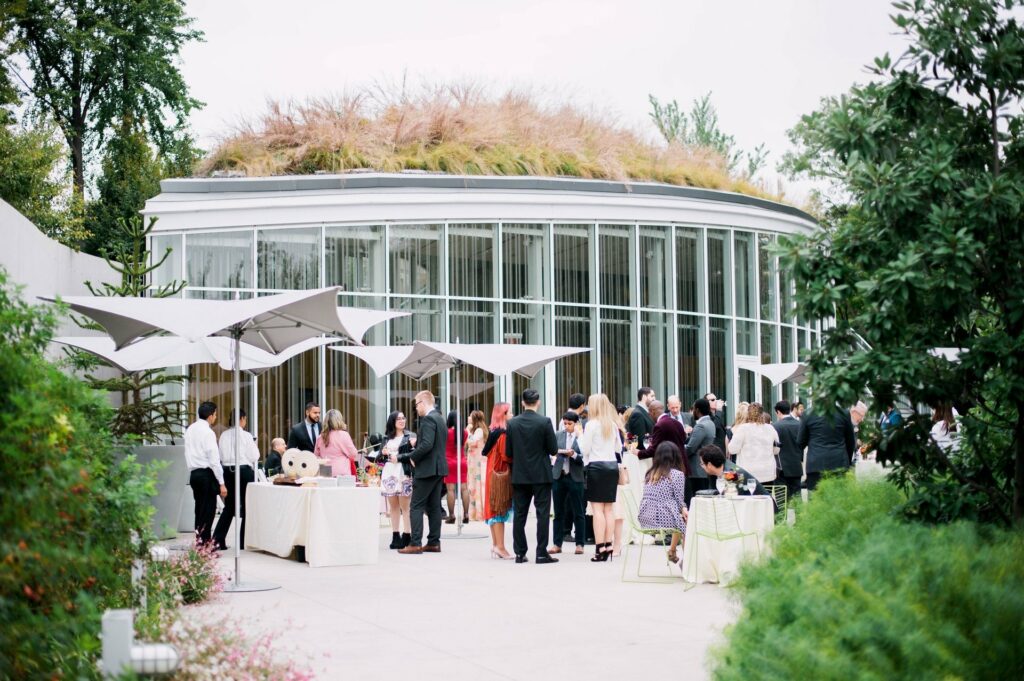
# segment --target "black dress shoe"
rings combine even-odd
[[[215,544],[214,549],[217,551],[224,551],[228,550],[229,547],[225,544]]]
[[[538,564],[542,564],[555,563],[559,562],[559,560],[549,555],[543,555],[545,556],[540,556],[536,558],[535,562]]]
[[[519,564],[520,563],[525,563],[529,562],[527,557],[518,555],[515,558],[515,563]]]

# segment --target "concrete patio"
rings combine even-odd
[[[250,633],[278,632],[278,650],[311,667],[319,679],[393,679],[401,675],[419,679],[490,680],[709,678],[706,661],[708,647],[720,640],[721,630],[738,612],[726,590],[707,584],[685,591],[683,583],[622,583],[621,561],[591,564],[592,546],[581,556],[562,554],[557,565],[537,565],[532,562],[534,523],[531,517],[528,527],[532,561],[524,565],[489,558],[489,539],[454,538],[454,526],[444,525],[442,553],[404,556],[388,549],[391,528],[381,528],[379,564],[372,566],[319,568],[257,552],[243,553],[243,579],[274,582],[283,588],[267,592],[219,595],[212,602],[186,610],[186,617],[202,619],[230,614]],[[665,566],[661,547],[645,551],[645,569],[652,572]],[[486,535],[484,523],[469,523],[463,534]],[[231,551],[221,554],[225,571],[232,569]]]

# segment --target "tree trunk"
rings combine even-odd
[[[1014,467],[1014,483],[1012,517],[1015,525],[1020,526],[1024,523],[1024,401],[1018,401],[1016,405],[1017,411],[1017,419],[1014,429],[1014,452],[1015,456]]]
[[[72,160],[74,193],[80,198],[84,198],[85,181],[84,176],[84,160],[83,143],[81,135],[72,135],[69,141],[71,148]]]

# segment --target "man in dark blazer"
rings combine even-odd
[[[699,452],[705,446],[714,444],[715,438],[715,425],[710,416],[711,409],[708,400],[704,398],[700,398],[694,401],[692,412],[695,421],[695,425],[686,443],[685,453],[689,460],[691,473],[686,479],[685,486],[684,499],[687,504],[697,491],[709,488],[710,480],[700,461]]]
[[[715,427],[715,431],[714,444],[720,448],[723,452],[727,452],[726,443],[726,430],[724,424],[722,411],[725,405],[725,401],[718,399],[714,392],[709,392],[704,397],[708,402],[711,410],[709,415]]]
[[[649,406],[655,399],[655,393],[651,387],[641,387],[638,392],[638,402],[633,408],[626,425],[626,432],[637,438],[637,449],[638,457],[646,451],[644,439],[653,431],[654,421],[649,411]]]
[[[305,407],[305,419],[294,426],[289,433],[288,444],[289,449],[295,448],[304,451],[313,452],[315,448],[315,442],[320,433],[320,416],[321,410],[317,402],[309,401]]]
[[[562,427],[556,434],[556,442],[558,453],[552,466],[552,493],[554,505],[553,536],[553,545],[549,550],[549,554],[561,553],[566,530],[575,527],[576,554],[583,554],[585,541],[584,463],[578,442],[582,429],[579,425],[579,415],[571,409],[562,418]]]
[[[807,489],[811,491],[815,488],[823,473],[834,470],[843,471],[848,470],[851,465],[856,445],[856,441],[852,422],[848,412],[843,409],[832,409],[826,412],[813,409],[806,412],[800,422],[799,447],[807,447]]]
[[[803,474],[803,467],[804,449],[800,445],[800,421],[791,415],[791,404],[786,400],[781,400],[775,404],[776,420],[774,426],[778,434],[779,442],[779,456],[782,468],[782,477],[787,488],[787,498],[794,499],[800,497],[800,484]]]
[[[435,406],[435,399],[431,391],[422,391],[416,395],[415,404],[419,418],[416,446],[411,452],[390,455],[393,462],[409,462],[413,464],[413,488],[410,507],[411,540],[408,546],[397,551],[402,554],[420,554],[424,552],[440,552],[441,521],[442,517],[441,497],[444,486],[444,478],[448,473],[446,456],[447,430],[445,420]],[[428,533],[426,546],[421,546],[424,512],[428,519]]]
[[[687,435],[683,423],[674,419],[671,414],[664,410],[664,405],[658,401],[653,401],[650,406],[650,412],[655,421],[650,440],[650,445],[644,456],[639,458],[651,458],[660,443],[668,441],[674,444],[679,448],[680,454],[686,458],[686,449]]]
[[[507,422],[506,455],[511,461],[511,481],[513,488],[513,547],[517,563],[529,562],[526,555],[528,549],[525,531],[525,526],[531,498],[537,515],[537,533],[536,562],[540,564],[558,562],[548,554],[548,544],[552,478],[551,457],[557,454],[557,441],[550,421],[537,412],[540,401],[539,392],[532,388],[523,391],[521,401],[524,412]]]

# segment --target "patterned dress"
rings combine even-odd
[[[483,500],[484,490],[484,473],[486,464],[481,454],[485,441],[483,430],[478,427],[471,435],[467,434],[466,446],[467,472],[466,484],[469,491],[469,520],[474,521],[485,521]]]
[[[684,507],[685,475],[682,471],[671,469],[668,477],[663,477],[652,483],[645,483],[642,499],[639,506],[638,519],[640,526],[646,529],[674,528],[681,532],[685,532],[686,527],[681,515],[681,511]]]

